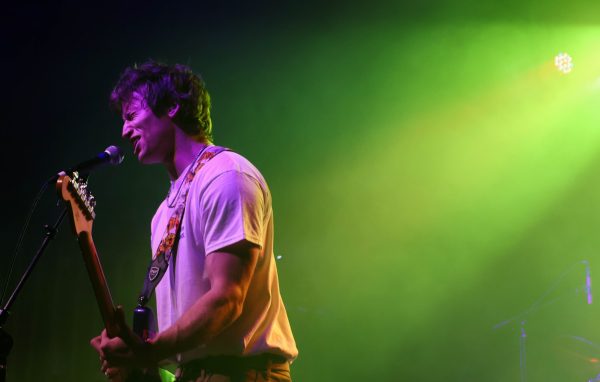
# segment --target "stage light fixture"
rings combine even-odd
[[[555,65],[558,69],[561,72],[565,74],[570,73],[573,67],[573,61],[571,57],[566,53],[565,53],[560,52],[555,58]]]

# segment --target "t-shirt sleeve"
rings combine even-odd
[[[236,170],[232,170],[223,173],[214,178],[204,190],[200,198],[200,223],[203,228],[205,253],[209,254],[229,245],[245,240],[262,247],[265,215],[265,196],[258,180],[247,174]]]

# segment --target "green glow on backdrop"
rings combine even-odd
[[[359,374],[389,381],[401,376],[418,380],[472,380],[491,370],[499,382],[518,378],[518,347],[491,348],[482,353],[480,347],[495,346],[491,325],[527,307],[527,297],[522,301],[518,291],[494,289],[508,283],[531,288],[530,299],[541,293],[554,275],[589,253],[573,252],[573,242],[554,242],[564,257],[550,260],[541,253],[520,253],[516,249],[538,223],[567,197],[575,181],[596,160],[600,134],[597,111],[600,62],[595,45],[599,29],[588,27],[542,27],[519,25],[434,26],[339,29],[334,36],[322,37],[296,58],[306,70],[288,70],[304,81],[322,84],[319,93],[302,97],[294,83],[284,101],[297,105],[296,114],[307,116],[310,126],[292,126],[291,136],[309,147],[298,156],[306,161],[297,180],[284,188],[289,200],[283,225],[295,268],[310,276],[310,299],[300,290],[298,300],[305,301],[313,313],[296,314],[303,334],[317,332],[304,343],[304,357],[317,365],[321,362],[337,366],[321,380],[348,380]],[[564,49],[575,58],[575,70],[565,77],[553,67],[553,57]],[[497,264],[512,260],[526,272],[513,280],[510,270]],[[513,356],[496,371],[490,367],[490,359],[508,353]],[[352,48],[338,42],[343,38],[352,42]],[[586,224],[576,219],[571,225]],[[516,303],[501,305],[512,298]],[[560,314],[551,320],[565,319]]]

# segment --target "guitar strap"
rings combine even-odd
[[[185,208],[185,204],[191,183],[197,173],[203,168],[206,163],[218,154],[229,149],[218,146],[206,146],[191,166],[191,170],[187,173],[183,181],[181,192],[181,197],[179,197],[178,204],[168,222],[164,235],[148,268],[147,275],[144,280],[144,285],[138,300],[139,306],[144,307],[150,299],[154,290],[161,280],[167,270],[171,257],[175,254],[179,238],[181,223]]]

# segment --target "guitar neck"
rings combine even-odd
[[[115,318],[115,309],[111,295],[92,237],[90,232],[83,231],[78,234],[78,240],[84,261],[94,292],[96,299],[108,336],[112,338],[118,334],[118,329]]]

